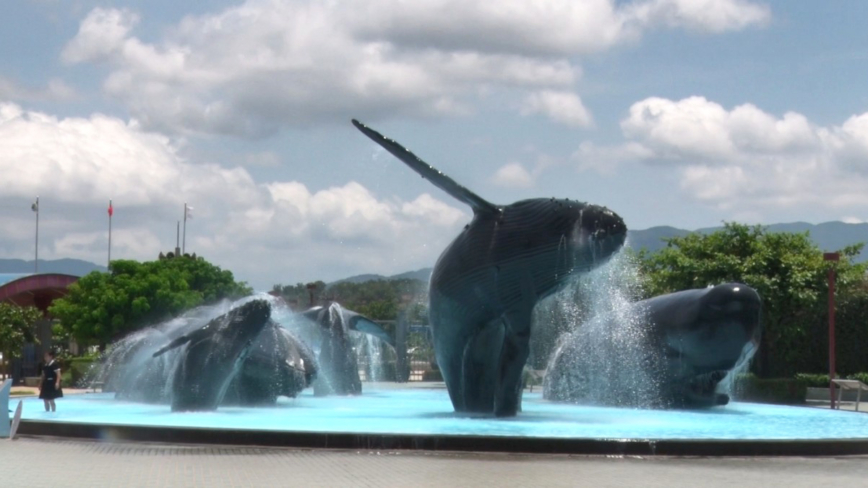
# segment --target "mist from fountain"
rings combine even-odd
[[[395,350],[392,346],[386,343],[375,336],[370,334],[360,333],[352,331],[352,334],[359,361],[359,366],[364,372],[366,381],[371,382],[395,381],[394,368],[397,357]]]
[[[649,325],[643,310],[634,304],[642,296],[642,284],[638,266],[633,255],[621,251],[606,264],[576,281],[568,288],[541,305],[537,318],[542,322],[539,326],[560,331],[559,337],[548,359],[545,387],[548,391],[547,397],[578,403],[644,408],[661,406],[659,374],[662,359],[648,347]]]
[[[263,294],[258,294],[235,301],[225,300],[213,305],[197,307],[177,317],[137,331],[110,345],[99,363],[92,367],[83,380],[84,384],[103,383],[103,391],[116,393],[118,399],[150,403],[168,403],[171,397],[173,374],[183,356],[185,347],[174,349],[153,359],[152,354],[173,340],[201,327],[210,321],[250,301],[257,299],[267,300],[274,306],[276,302],[273,296]]]
[[[178,317],[137,331],[110,345],[102,360],[89,371],[84,380],[85,384],[102,383],[104,392],[114,392],[117,399],[148,403],[169,403],[172,397],[174,372],[182,360],[186,346],[173,349],[155,358],[152,354],[173,340],[203,326],[212,320],[252,300],[259,299],[266,300],[272,305],[272,322],[309,347],[314,357],[318,357],[322,349],[325,331],[320,326],[289,309],[281,300],[263,292],[234,301],[225,300],[213,305],[198,307],[185,313]],[[358,350],[367,357],[368,369],[374,382],[386,379],[381,362],[391,357],[386,350],[392,347],[367,334],[350,331]],[[260,337],[254,348],[275,348],[258,352],[260,358],[276,354],[285,354],[277,331],[271,331],[269,335]],[[274,361],[262,361],[253,373],[265,379],[280,378],[284,360]],[[316,380],[329,388],[334,380],[330,375],[335,373],[329,368],[319,368]],[[240,402],[239,389],[236,385],[227,394],[226,403],[234,404]],[[250,378],[241,373],[238,380],[250,383]],[[262,385],[256,385],[256,393],[264,393]]]

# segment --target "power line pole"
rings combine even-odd
[[[108,220],[109,228],[108,233],[108,252],[107,265],[107,269],[110,270],[111,254],[111,245],[112,223],[113,209],[112,204],[112,200],[110,200],[108,210]]]
[[[180,221],[177,222],[176,235],[176,240],[175,257],[179,257],[181,249],[180,246]]]
[[[182,254],[186,253],[186,228],[187,218],[192,219],[193,217],[192,213],[193,207],[188,205],[185,201],[184,208],[184,220],[182,244],[181,250]]]
[[[39,226],[39,198],[37,195],[35,203],[32,204],[31,208],[36,214],[36,225],[35,248],[34,274],[38,274],[38,248]]]

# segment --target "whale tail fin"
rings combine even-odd
[[[459,200],[467,204],[477,213],[493,213],[499,211],[498,207],[472,192],[421,159],[395,141],[386,137],[353,118],[352,122],[354,126],[371,139],[407,165],[416,172],[442,190]]]

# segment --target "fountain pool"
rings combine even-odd
[[[411,448],[459,450],[507,451],[586,452],[652,454],[811,454],[868,453],[868,414],[811,408],[745,403],[733,403],[725,407],[699,411],[647,410],[561,404],[543,400],[540,393],[524,393],[523,411],[516,418],[469,416],[454,413],[445,388],[400,387],[386,384],[366,389],[365,395],[354,397],[317,397],[306,391],[294,399],[281,398],[275,407],[261,408],[222,407],[214,412],[172,413],[167,406],[117,401],[112,394],[70,395],[58,402],[58,413],[45,413],[39,399],[26,399],[21,433],[68,435],[110,439],[117,438],[179,442],[201,442],[205,436],[219,443],[243,443],[353,448]]]

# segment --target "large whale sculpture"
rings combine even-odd
[[[336,302],[331,302],[326,305],[314,307],[302,313],[303,316],[319,325],[322,334],[322,338],[318,360],[321,371],[319,378],[314,384],[314,393],[318,396],[331,394],[346,395],[360,394],[362,390],[357,355],[350,338],[350,331],[353,330],[372,335],[394,346],[392,338],[375,322],[360,314],[343,308]]]
[[[273,404],[279,396],[295,397],[302,390],[310,386],[317,375],[318,368],[316,358],[309,346],[289,331],[273,321],[269,321],[251,345],[250,351],[239,372],[231,383],[221,405],[236,405],[255,406]],[[184,361],[185,349],[178,347],[175,353],[167,352],[154,358],[151,351],[170,341],[167,335],[156,329],[152,328],[143,330],[124,339],[113,347],[94,380],[103,382],[103,392],[114,392],[117,399],[149,403],[160,403],[169,402],[173,395],[170,380],[178,364]]]
[[[755,290],[743,284],[729,283],[710,288],[687,290],[659,296],[632,304],[630,311],[619,318],[605,317],[596,332],[591,332],[591,324],[587,323],[566,338],[551,360],[544,382],[544,398],[550,400],[638,407],[681,408],[709,407],[728,403],[729,397],[716,389],[718,384],[732,371],[746,365],[757,349],[760,338],[761,299]],[[650,386],[655,389],[649,403],[636,400],[637,390]],[[625,332],[637,335],[639,339],[626,346],[635,350],[624,351],[625,345],[616,343]],[[626,318],[636,319],[638,327],[628,331],[618,321]],[[609,359],[595,356],[589,347],[607,347]],[[603,334],[610,333],[603,344],[593,344],[591,333]],[[643,382],[640,386],[632,381],[637,378]]]
[[[456,411],[490,413],[500,416],[513,416],[520,410],[523,368],[528,358],[532,311],[539,300],[561,289],[575,273],[590,271],[620,249],[626,237],[626,226],[619,216],[603,207],[566,199],[529,199],[506,205],[496,205],[485,200],[426,163],[400,145],[353,119],[353,124],[363,133],[439,188],[472,208],[473,219],[438,258],[430,280],[429,315],[434,335],[436,357]]]
[[[182,362],[176,368],[172,385],[172,411],[186,411],[215,410],[222,401],[231,382],[241,369],[254,341],[269,322],[271,307],[266,300],[252,300],[210,321],[204,326],[174,340],[153,354],[154,359],[168,351],[188,343]]]

